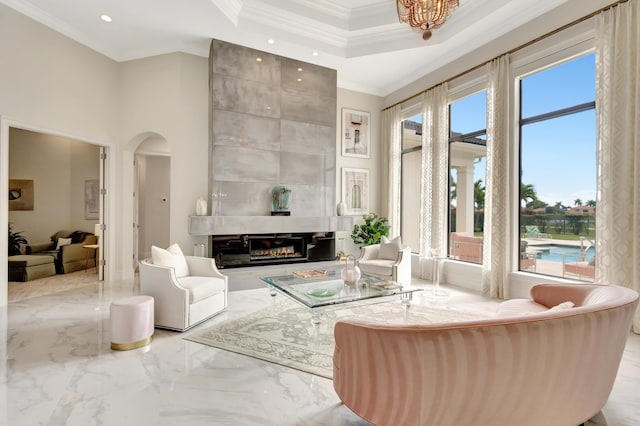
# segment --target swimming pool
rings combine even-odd
[[[558,262],[562,262],[564,257],[565,263],[571,263],[579,261],[580,250],[580,246],[571,246],[555,244],[550,244],[548,245],[535,247],[536,251],[540,250],[536,258],[543,260]],[[586,252],[585,261],[591,260],[595,255],[595,247],[591,246]]]

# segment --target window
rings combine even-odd
[[[595,265],[596,153],[595,54],[588,54],[527,76],[520,80],[520,269],[547,275],[593,281]]]
[[[483,247],[484,201],[486,174],[486,90],[456,101],[450,104],[449,167],[449,256],[458,260],[481,264],[483,255],[482,251]]]
[[[403,243],[411,247],[413,252],[419,252],[420,246],[420,224],[421,202],[422,136],[422,114],[417,114],[407,119],[402,122],[402,144],[401,177],[401,234]]]

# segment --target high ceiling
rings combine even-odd
[[[176,51],[207,57],[210,39],[214,38],[337,69],[339,86],[372,94],[383,96],[424,75],[515,29],[533,19],[568,2],[580,7],[581,0],[460,0],[460,5],[443,27],[435,31],[432,38],[426,42],[406,24],[398,23],[395,0],[99,0],[0,0],[4,4],[117,61],[124,61]],[[103,22],[99,17],[106,13],[114,20],[110,23]],[[273,44],[266,42],[271,37]]]

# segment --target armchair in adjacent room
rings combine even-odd
[[[358,260],[359,269],[363,272],[378,275],[386,276],[395,281],[405,284],[411,284],[411,248],[402,244],[400,236],[390,240],[383,236],[380,243],[362,247],[360,256]]]
[[[140,294],[152,296],[154,300],[154,314],[156,327],[180,331],[184,331],[212,317],[226,309],[227,305],[228,277],[219,272],[213,259],[204,257],[184,256],[178,244],[174,244],[166,250],[152,246],[152,257],[141,261],[139,266],[140,284]]]

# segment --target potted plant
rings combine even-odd
[[[387,218],[378,216],[375,214],[370,214],[368,215],[363,215],[364,223],[359,225],[355,225],[351,235],[352,239],[356,245],[361,247],[379,243],[382,236],[388,237],[390,228],[388,224]]]
[[[18,255],[21,253],[20,248],[21,244],[28,244],[27,240],[21,234],[21,232],[12,232],[12,223],[8,223],[8,256]]]

